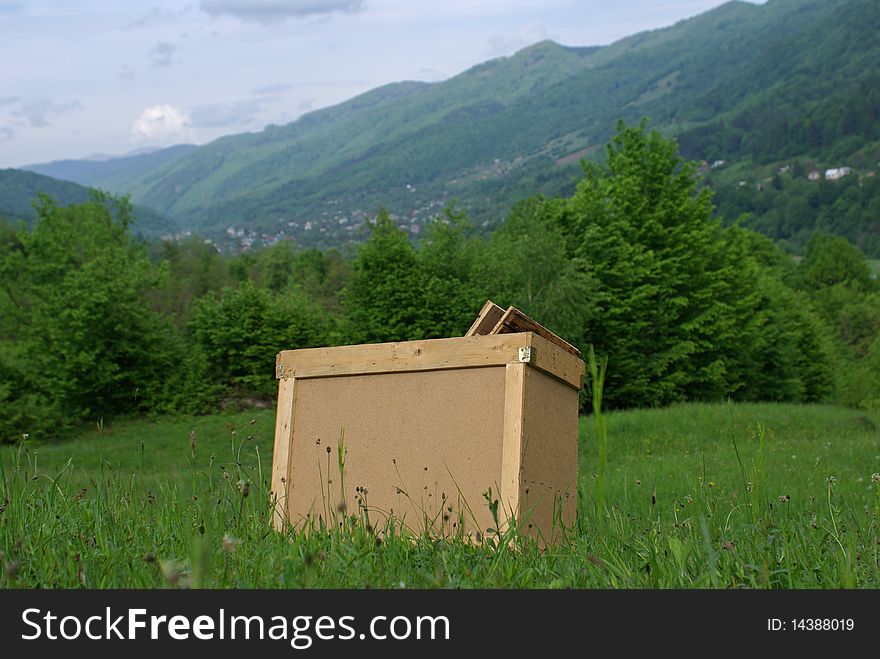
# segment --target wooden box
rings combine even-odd
[[[514,517],[520,531],[533,536],[543,545],[558,541],[562,529],[575,523],[578,462],[578,397],[585,365],[578,357],[534,333],[526,332],[430,340],[284,351],[278,355],[276,365],[279,389],[271,486],[276,505],[275,528],[300,527],[310,518],[316,523],[338,524],[343,515],[367,515],[372,527],[382,530],[390,519],[414,533],[476,538],[505,530]]]

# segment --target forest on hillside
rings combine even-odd
[[[496,232],[481,236],[464,212],[452,205],[430,223],[416,247],[383,210],[371,220],[369,239],[354,252],[298,248],[289,241],[229,258],[201,240],[147,243],[130,236],[131,208],[127,200],[97,193],[87,202],[64,207],[43,196],[32,228],[6,226],[0,232],[0,441],[58,437],[75,427],[117,417],[172,412],[203,412],[274,397],[274,356],[281,349],[462,335],[487,297],[503,305],[514,304],[568,340],[608,358],[605,404],[618,408],[660,406],[681,401],[721,400],[835,402],[868,409],[880,407],[880,284],[871,275],[862,252],[844,238],[817,232],[806,242],[804,257],[796,263],[769,238],[714,216],[712,192],[699,184],[696,163],[682,160],[676,144],[645,125],[619,125],[602,164],[585,164],[583,175],[570,195],[532,197],[516,205]]]

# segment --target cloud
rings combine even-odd
[[[2,125],[0,128],[0,142],[4,142],[12,140],[15,134],[14,128],[10,125]]]
[[[0,107],[14,104],[20,101],[20,97],[11,96],[6,97],[0,97]]]
[[[265,99],[250,99],[228,103],[219,103],[202,105],[187,109],[167,104],[157,105],[145,108],[130,128],[133,141],[157,145],[195,141],[194,132],[200,129],[224,129],[229,128],[244,129],[254,122],[258,120]]]
[[[191,141],[190,119],[186,111],[178,107],[166,104],[153,106],[146,108],[132,125],[131,132],[133,138],[138,141],[145,141],[154,145],[162,145],[186,141]]]
[[[170,66],[176,62],[175,56],[179,51],[178,47],[173,44],[168,42],[160,41],[149,51],[148,55],[150,59],[151,66],[156,67],[165,67]]]
[[[535,23],[524,28],[513,34],[496,34],[488,40],[488,44],[490,52],[493,56],[508,55],[513,53],[529,45],[551,38],[546,27],[543,23]]]
[[[234,126],[243,126],[257,119],[262,107],[261,101],[257,99],[253,99],[229,103],[221,103],[198,106],[192,109],[190,116],[190,125],[200,128],[224,128]]]
[[[194,4],[188,4],[176,11],[170,10],[163,10],[157,7],[153,7],[139,19],[125,26],[125,29],[136,29],[177,24],[184,16],[194,8]]]
[[[265,96],[281,94],[291,90],[293,86],[289,84],[269,84],[254,89],[251,93],[254,95]]]
[[[82,109],[82,104],[76,100],[64,103],[57,103],[50,99],[45,98],[22,103],[20,107],[14,114],[17,116],[24,117],[29,122],[32,127],[47,127],[51,125],[48,119],[49,115],[61,115],[78,109]]]
[[[315,108],[315,99],[309,98],[303,100],[299,103],[298,108],[303,113],[311,111]]]
[[[350,13],[362,12],[366,4],[365,0],[201,0],[200,9],[212,16],[231,15],[242,21],[266,24],[279,20],[290,18],[302,18],[310,16],[329,14],[337,12]]]
[[[123,80],[131,80],[135,78],[135,73],[132,67],[128,65],[123,65],[118,73],[118,77]]]

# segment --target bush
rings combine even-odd
[[[1,309],[0,340],[5,346],[6,367],[15,373],[4,395],[8,404],[0,408],[3,427],[31,423],[61,430],[75,422],[151,410],[169,396],[168,378],[178,366],[181,357],[169,322],[150,308],[148,294],[159,280],[142,247],[132,243],[128,233],[130,210],[127,201],[96,194],[90,202],[61,209],[44,197],[37,208],[38,220],[32,232],[20,231],[15,242],[6,246],[0,266],[0,279],[7,294]]]
[[[330,328],[326,314],[316,305],[294,288],[280,293],[271,293],[246,280],[239,288],[226,288],[219,294],[210,293],[198,301],[189,325],[192,338],[204,356],[209,377],[220,383],[220,387],[227,393],[268,398],[275,394],[276,386],[274,364],[276,354],[282,350],[319,346],[326,343]]]

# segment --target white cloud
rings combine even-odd
[[[188,4],[180,9],[168,10],[154,7],[147,11],[141,18],[134,21],[127,25],[125,29],[136,29],[161,27],[178,24],[190,11],[194,9],[194,5]]]
[[[189,115],[186,111],[178,107],[166,104],[146,107],[132,126],[131,133],[135,141],[145,142],[154,145],[164,145],[192,140]]]
[[[212,16],[217,16],[227,14],[246,22],[269,23],[291,17],[303,17],[327,14],[336,12],[355,13],[362,11],[365,7],[365,0],[201,0],[200,9]]]

